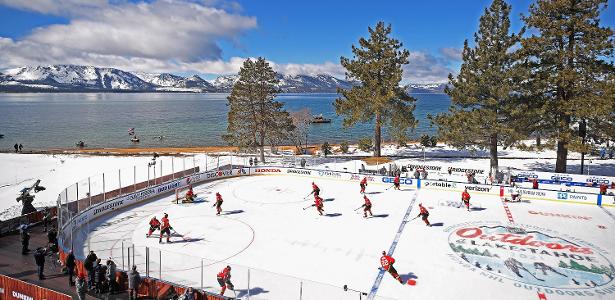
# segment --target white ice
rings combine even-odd
[[[221,180],[195,186],[195,193],[208,201],[194,204],[173,204],[174,194],[132,206],[97,219],[74,236],[74,245],[79,258],[88,250],[94,250],[100,258],[112,257],[119,266],[137,265],[143,276],[148,259],[149,276],[197,287],[212,292],[220,291],[215,276],[226,265],[233,266],[232,277],[238,297],[245,297],[249,292],[252,299],[296,299],[301,291],[302,299],[356,299],[359,295],[353,291],[344,292],[341,287],[345,285],[352,289],[369,292],[377,276],[381,251],[389,249],[413,196],[417,196],[410,217],[416,217],[419,202],[429,208],[432,227],[427,227],[419,218],[408,222],[392,255],[398,261],[394,264],[404,280],[415,278],[417,286],[402,285],[385,273],[376,295],[384,299],[538,299],[536,286],[526,285],[510,274],[494,274],[465,262],[449,246],[449,238],[463,222],[494,222],[507,226],[508,220],[500,197],[471,192],[473,209],[469,212],[458,206],[459,193],[422,189],[417,191],[407,187],[398,192],[383,184],[369,183],[366,195],[372,200],[374,217],[365,219],[359,208],[363,203],[357,182],[330,179],[277,175],[264,175]],[[615,262],[615,241],[612,237],[615,232],[615,209],[606,210],[596,206],[533,201],[507,204],[517,226],[533,226],[544,229],[561,238],[570,237],[599,250],[605,261]],[[561,295],[551,288],[547,299],[613,299],[615,293],[614,283],[603,275],[604,286],[589,287],[582,281],[577,289],[558,289]],[[171,243],[159,243],[156,237],[145,238],[151,216],[161,216],[168,212],[172,227],[179,233],[171,236]],[[324,199],[326,216],[318,216],[308,195],[313,179],[319,185]],[[212,202],[217,191],[224,197],[223,214],[216,217]],[[542,277],[538,270],[528,267],[530,273],[520,275]],[[537,256],[530,259],[552,263],[553,258]],[[568,295],[561,291],[586,293],[584,297]],[[597,291],[609,288],[614,291],[600,295]]]

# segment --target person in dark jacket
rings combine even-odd
[[[19,149],[19,145],[16,143],[14,146],[15,152],[17,153]]]
[[[51,212],[49,208],[45,208],[45,209],[43,212],[43,221],[42,219],[43,227],[43,232],[47,232],[48,226],[51,220]]]
[[[85,276],[82,272],[81,274],[79,274],[76,285],[76,291],[78,295],[78,299],[80,300],[84,300],[86,299],[87,285],[85,280]]]
[[[29,248],[29,244],[30,236],[28,232],[28,228],[27,225],[23,225],[21,226],[20,237],[22,245],[22,254],[26,254],[30,251]]]
[[[76,264],[75,262],[75,258],[72,249],[67,256],[66,259],[65,264],[67,271],[69,282],[69,286],[71,286],[75,285],[75,284],[73,280],[74,272]]]
[[[109,294],[111,294],[115,293],[117,285],[116,280],[116,264],[110,259],[108,259],[106,263],[107,268],[106,271],[106,278],[108,283],[109,289]]]
[[[131,270],[128,273],[128,283],[129,295],[129,299],[137,299],[139,286],[141,282],[140,274],[137,270],[135,265],[133,265]]]
[[[47,232],[48,242],[48,243],[53,244],[57,247],[57,242],[58,244],[57,237],[57,230],[53,227]]]
[[[35,262],[37,266],[38,276],[39,280],[44,280],[45,278],[43,274],[46,252],[44,248],[37,248],[36,253],[35,251],[34,256]]]
[[[86,270],[88,274],[88,289],[92,289],[94,285],[94,273],[95,275],[93,268],[94,268],[94,264],[98,258],[92,249],[84,261],[84,267]]]
[[[101,259],[97,259],[96,261],[93,269],[95,276],[94,280],[95,284],[95,293],[99,294],[103,292],[105,283],[106,270],[106,266],[102,265],[101,263]]]

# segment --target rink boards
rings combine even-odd
[[[515,221],[513,226],[507,219],[500,195],[509,196],[510,189],[494,186],[401,178],[401,185],[406,194],[393,192],[392,186],[393,176],[367,175],[368,191],[375,190],[375,208],[384,210],[389,204],[388,218],[370,220],[377,229],[373,232],[383,236],[363,242],[377,245],[365,245],[370,257],[361,259],[358,264],[371,266],[358,268],[337,253],[336,239],[357,239],[352,236],[353,231],[364,232],[359,225],[344,225],[350,218],[365,222],[350,212],[357,205],[348,202],[359,200],[358,183],[365,175],[327,170],[313,170],[277,167],[258,167],[221,171],[203,172],[117,198],[92,207],[75,218],[71,224],[77,227],[104,216],[113,224],[115,219],[122,220],[133,208],[129,206],[170,193],[177,187],[202,183],[228,189],[222,192],[230,198],[227,205],[245,198],[265,196],[264,190],[259,193],[249,190],[278,181],[282,190],[286,184],[296,196],[298,188],[307,189],[311,180],[315,181],[324,191],[326,197],[336,191],[336,201],[325,204],[325,210],[336,212],[342,205],[346,206],[338,218],[312,219],[313,211],[300,211],[304,203],[285,204],[298,209],[288,210],[286,206],[274,206],[288,216],[287,230],[300,233],[304,240],[291,241],[302,247],[285,246],[284,241],[275,241],[275,235],[269,236],[268,220],[262,215],[268,212],[258,210],[272,203],[245,204],[246,214],[240,214],[235,218],[252,227],[252,240],[256,234],[256,241],[248,245],[249,249],[230,261],[239,265],[247,265],[259,261],[264,249],[274,248],[283,253],[295,253],[317,245],[329,256],[338,254],[337,258],[322,258],[324,265],[336,268],[320,270],[316,273],[305,271],[306,265],[285,261],[294,276],[338,285],[343,282],[363,290],[369,289],[377,275],[377,255],[381,249],[388,249],[408,204],[400,199],[419,194],[415,205],[421,202],[430,208],[432,223],[444,223],[443,227],[426,227],[417,220],[400,235],[399,246],[393,256],[398,259],[397,268],[407,276],[418,275],[419,286],[412,288],[393,282],[387,273],[384,277],[378,295],[399,299],[414,297],[418,299],[485,299],[489,296],[505,299],[535,299],[536,293],[545,293],[548,299],[558,299],[582,297],[608,299],[615,291],[608,278],[597,273],[583,272],[583,267],[592,268],[591,263],[595,263],[598,272],[612,265],[612,242],[604,240],[615,225],[609,211],[601,212],[597,205],[597,195],[574,193],[559,194],[553,191],[521,189],[524,200],[548,200],[529,203],[509,204],[509,210]],[[564,257],[561,251],[548,247],[578,250],[566,254],[565,267],[557,269],[563,276],[542,277],[539,269],[530,269],[537,280],[520,270],[523,279],[507,270],[505,257],[512,256],[520,264],[531,267],[535,261],[543,262],[545,266],[555,268],[560,262],[554,258]],[[213,225],[194,208],[167,205],[164,209],[174,216],[185,215],[196,220],[204,220],[206,229]],[[460,192],[466,188],[471,192],[474,211],[468,213],[457,207]],[[526,242],[505,240],[501,241],[494,237],[510,234],[511,228],[517,230],[515,238]],[[333,275],[338,268],[350,270],[344,282]],[[279,269],[261,262],[260,268],[286,274],[286,268]],[[178,275],[177,282],[201,275],[197,272]],[[478,291],[465,291],[473,281],[485,285]],[[588,279],[577,287],[570,279],[573,275]],[[458,283],[449,283],[446,279],[452,274],[464,277]],[[270,289],[270,294],[253,299],[275,299],[280,294]],[[193,267],[177,256],[177,269]],[[181,245],[189,254],[199,252],[191,244]],[[308,236],[313,230],[333,235],[329,237]],[[510,293],[510,297],[498,295],[498,285]],[[136,231],[145,230],[146,221],[134,225]],[[337,226],[345,226],[347,234],[334,232]],[[152,205],[152,212],[160,213],[160,209],[153,207],[157,200],[151,205],[140,206],[139,210]],[[155,241],[137,241],[143,245],[155,247]],[[253,270],[252,281],[264,278]],[[263,281],[262,288],[271,288],[272,281]],[[347,247],[354,249],[362,247],[349,241]],[[229,223],[229,229],[237,225],[237,231],[244,230],[242,226]],[[417,206],[410,206],[412,216],[416,215]],[[240,273],[236,278],[239,283],[246,280]],[[453,291],[439,291],[446,285]],[[580,263],[573,270],[571,261]],[[209,239],[216,241],[212,233],[208,232]],[[593,281],[596,287],[585,286]],[[214,181],[221,179],[219,186]],[[420,258],[430,258],[428,262]],[[382,221],[388,224],[375,224]],[[213,270],[219,269],[217,263]]]

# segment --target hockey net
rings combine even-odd
[[[178,204],[186,201],[186,194],[192,187],[192,185],[188,185],[186,186],[185,186],[175,189],[175,203]]]

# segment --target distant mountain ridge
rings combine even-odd
[[[167,73],[157,73],[129,72],[117,69],[75,65],[52,65],[44,66],[21,67],[7,70],[0,74],[0,92],[188,92],[205,93],[214,92],[227,93],[231,91],[233,86],[238,81],[238,75],[230,75],[220,76],[210,81],[205,80],[197,75],[185,77]],[[339,88],[348,89],[359,83],[334,77],[326,74],[312,75],[300,75],[278,74],[279,88],[282,93],[334,93]],[[444,87],[439,85],[420,85],[412,84],[404,87],[410,93],[430,92],[437,93]]]
[[[409,83],[411,84],[407,84],[404,88],[407,94],[418,94],[422,93],[435,94],[439,94],[444,93],[444,91],[447,85],[447,83],[431,83],[425,84]]]

